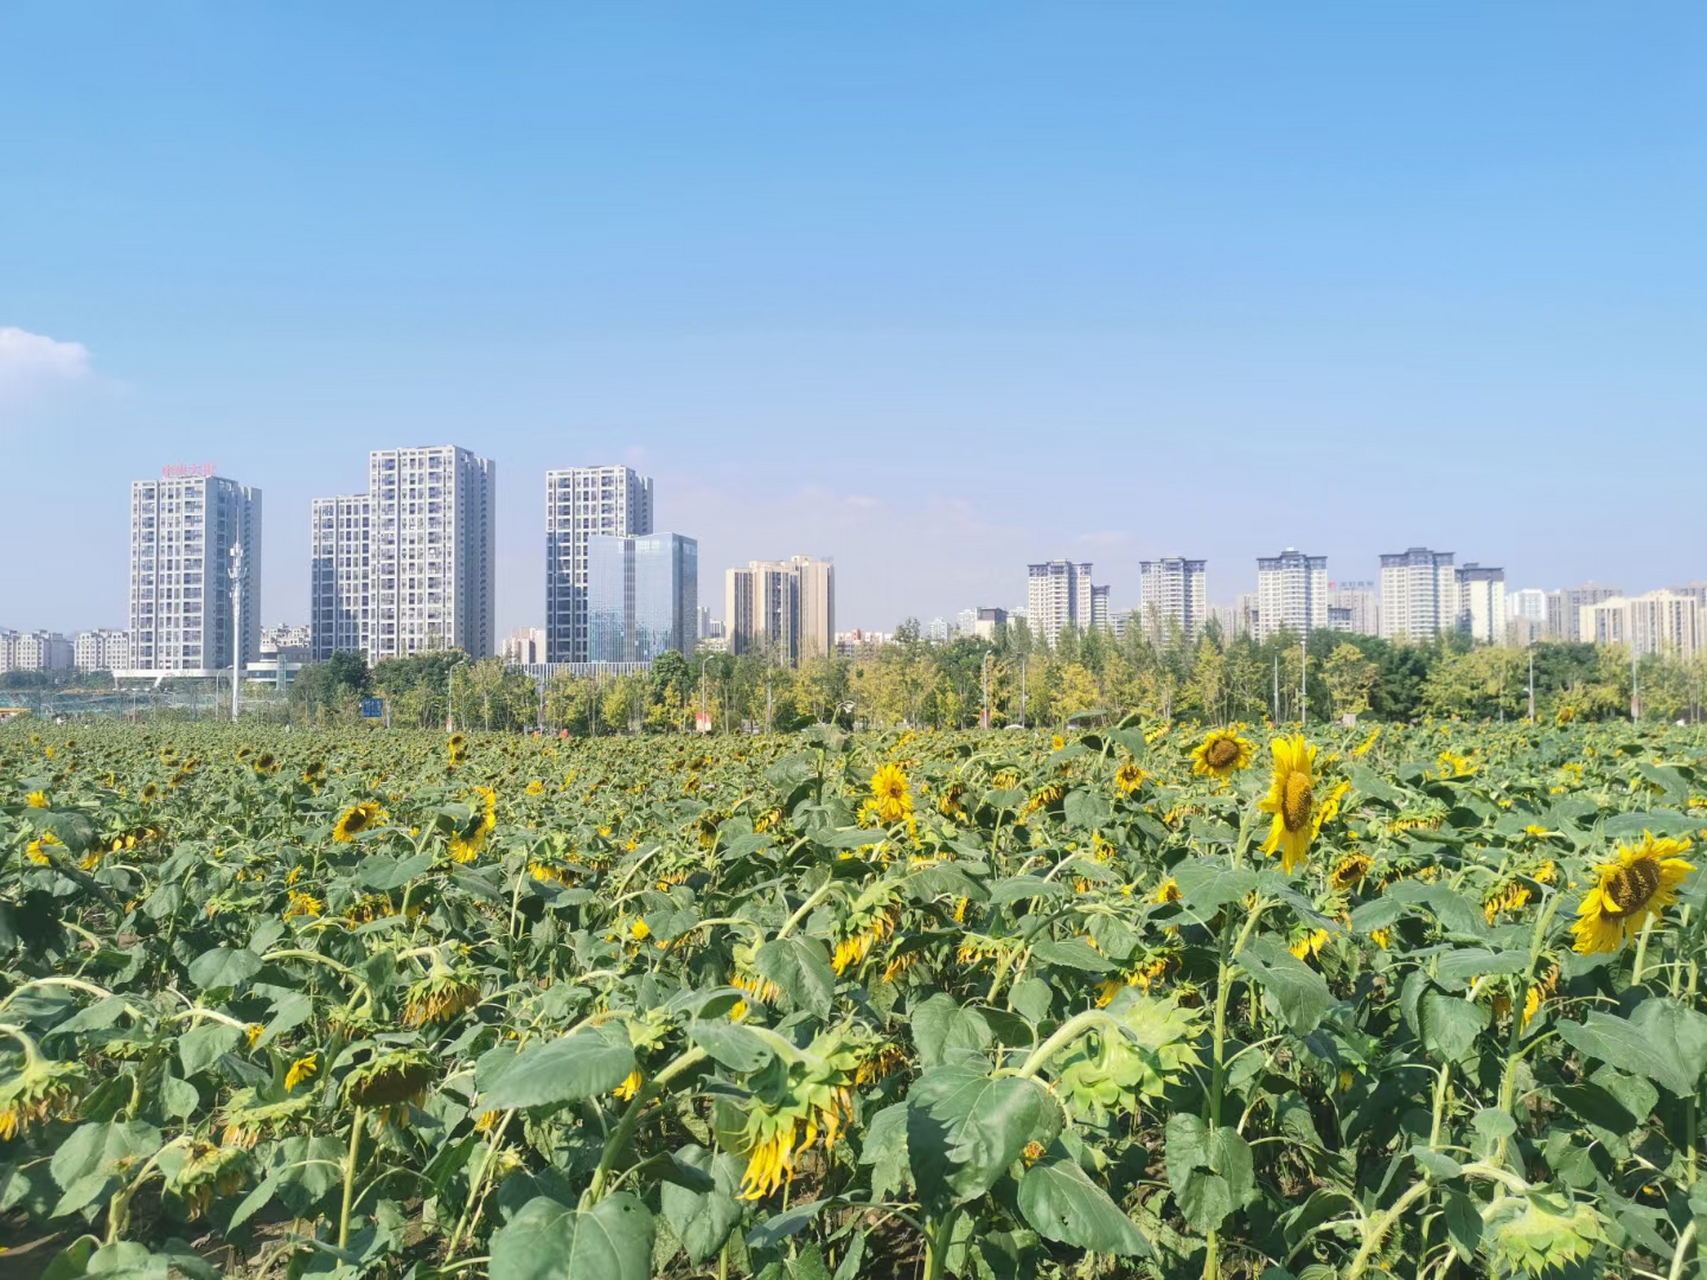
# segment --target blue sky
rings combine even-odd
[[[361,487],[368,447],[452,442],[499,461],[499,627],[543,618],[543,473],[548,467],[629,460],[656,477],[658,526],[700,538],[703,598],[721,612],[722,568],[755,556],[834,555],[844,627],[1022,601],[1026,560],[1090,558],[1122,608],[1136,603],[1138,559],[1165,552],[1207,556],[1213,600],[1252,588],[1255,557],[1291,545],[1328,557],[1335,579],[1373,578],[1376,553],[1422,543],[1507,568],[1512,587],[1601,579],[1639,590],[1707,575],[1698,499],[1707,452],[1707,129],[1707,9],[1698,4],[768,4],[246,5],[13,0],[0,11],[0,457],[0,627],[118,625],[124,613],[127,484],[171,461],[205,461],[265,491],[264,599],[268,621],[306,617],[308,500]]]

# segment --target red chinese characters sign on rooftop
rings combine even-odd
[[[216,475],[216,466],[210,462],[201,464],[169,464],[162,467],[162,477],[167,479],[188,478],[207,478]]]

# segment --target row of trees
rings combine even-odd
[[[999,633],[994,641],[927,642],[911,621],[889,643],[849,658],[818,655],[791,669],[759,654],[663,654],[648,673],[594,678],[557,674],[543,684],[493,658],[471,660],[456,650],[382,662],[370,671],[358,655],[342,654],[304,671],[292,691],[291,716],[302,722],[355,721],[364,697],[382,698],[391,724],[429,727],[451,718],[460,727],[590,734],[688,731],[702,711],[716,730],[791,729],[817,721],[954,728],[976,725],[987,707],[991,724],[1059,725],[1088,713],[1141,711],[1156,718],[1225,722],[1298,719],[1302,707],[1315,720],[1347,716],[1408,721],[1426,715],[1502,719],[1528,715],[1532,670],[1536,714],[1542,718],[1618,719],[1638,707],[1643,720],[1699,719],[1707,699],[1707,653],[1688,660],[1652,655],[1634,666],[1623,648],[1548,642],[1524,650],[1472,646],[1457,636],[1426,644],[1395,643],[1367,636],[1320,632],[1301,646],[1296,635],[1226,640],[1213,628],[1192,645],[1179,634],[1067,632],[1053,648],[1036,642],[1021,626]]]

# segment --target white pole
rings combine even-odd
[[[1300,645],[1301,661],[1300,688],[1300,705],[1301,727],[1307,726],[1307,640],[1306,636],[1301,635]]]
[[[232,635],[233,639],[232,678],[232,718],[234,723],[238,720],[240,712],[240,693],[242,662],[242,595],[245,577],[245,571],[243,547],[240,542],[234,544],[230,550],[233,612]]]

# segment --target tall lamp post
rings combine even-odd
[[[243,641],[242,618],[242,597],[246,586],[247,572],[242,544],[238,541],[230,549],[231,564],[229,572],[232,584],[232,628],[233,642],[231,711],[234,724],[238,720],[240,709],[240,691],[242,672],[242,653]]]

